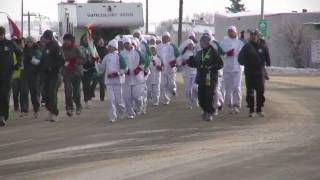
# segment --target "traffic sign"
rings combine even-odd
[[[258,29],[260,33],[261,38],[265,39],[268,35],[268,24],[267,20],[264,20],[260,19],[262,20],[258,20]]]

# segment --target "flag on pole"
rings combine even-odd
[[[88,26],[87,27],[87,36],[88,46],[93,59],[95,64],[95,67],[98,73],[101,71],[99,71],[98,62],[97,62],[100,58],[96,48],[94,44],[93,35],[93,31],[92,33],[93,28],[94,27],[90,25]]]
[[[21,35],[21,33],[19,29],[12,19],[8,16],[7,17],[9,25],[10,34],[12,39],[20,39]]]

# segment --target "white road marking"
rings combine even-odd
[[[68,156],[75,151],[85,150],[90,149],[104,147],[110,146],[118,144],[131,142],[138,141],[144,141],[148,139],[142,138],[136,138],[134,139],[128,139],[112,141],[107,142],[90,144],[75,146],[68,147],[66,148],[56,149],[51,151],[47,151],[29,155],[18,157],[0,161],[0,166],[11,164],[21,163],[45,160],[55,159],[60,157],[60,158],[67,155]]]

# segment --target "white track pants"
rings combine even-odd
[[[124,89],[124,96],[126,107],[126,109],[128,116],[136,116],[136,113],[140,113],[142,112],[143,98],[144,84],[137,84],[133,85],[125,84]]]
[[[197,85],[195,83],[195,75],[193,76],[190,75],[190,76],[183,77],[184,81],[184,90],[186,101],[186,107],[189,108],[193,106],[196,103],[197,99]]]
[[[122,87],[121,85],[106,85],[107,98],[108,104],[108,116],[109,120],[115,120],[122,116],[123,115],[125,111],[125,107],[123,98]]]
[[[152,103],[156,103],[157,105],[159,103],[160,95],[160,83],[156,84],[152,83],[148,83],[148,98],[152,100]]]
[[[237,72],[224,72],[223,77],[224,77],[225,93],[225,104],[231,109],[236,108],[240,108],[241,106],[241,71]]]
[[[174,91],[176,94],[176,73],[174,72],[169,72],[171,73],[165,72],[163,74],[162,72],[161,85],[161,94],[163,102],[163,103],[167,104],[170,103],[171,97]]]

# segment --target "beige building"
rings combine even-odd
[[[318,61],[311,57],[318,53],[313,52],[319,47],[316,45],[318,41],[314,40],[320,40],[320,30],[319,26],[320,18],[320,12],[305,12],[301,13],[288,13],[270,14],[266,14],[265,18],[268,22],[268,37],[266,40],[270,49],[271,58],[273,66],[290,67],[296,66],[293,56],[293,52],[292,41],[287,40],[286,36],[293,37],[294,42],[298,42],[298,39],[301,38],[303,42],[302,49],[304,49],[303,56],[306,66],[313,67],[320,67],[320,60]],[[257,22],[260,18],[259,13],[242,12],[244,13],[224,14],[215,14],[215,36],[217,40],[222,40],[226,34],[226,30],[229,25],[236,25],[239,31],[257,28]]]

